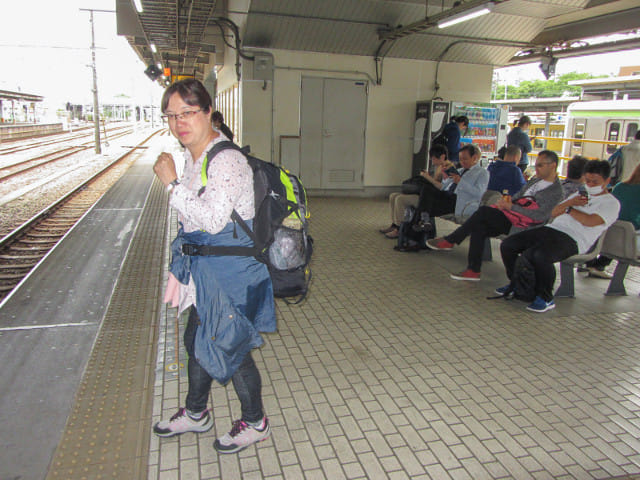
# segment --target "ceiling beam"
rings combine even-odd
[[[640,38],[616,41],[584,46],[553,49],[549,50],[544,49],[533,49],[529,51],[511,58],[507,64],[509,66],[532,63],[551,56],[555,58],[567,58],[597,54],[636,49],[640,48]]]
[[[640,16],[640,7],[627,10],[600,15],[555,26],[544,30],[529,42],[537,45],[546,46],[576,40],[604,35],[611,35],[612,31],[623,32],[638,29]]]
[[[438,22],[489,3],[496,3],[492,0],[471,0],[439,13],[410,24],[406,26],[403,26],[390,30],[379,29],[378,35],[380,40],[394,40],[418,33],[437,26]]]

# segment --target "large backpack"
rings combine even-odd
[[[255,206],[255,214],[252,231],[234,208],[231,216],[232,220],[242,228],[253,241],[255,247],[207,247],[206,254],[212,255],[228,255],[253,256],[268,267],[273,284],[274,296],[285,299],[286,303],[298,303],[305,298],[311,278],[311,272],[309,264],[313,248],[313,240],[308,233],[308,213],[306,191],[298,178],[281,167],[249,155],[249,147],[242,148],[230,141],[222,141],[215,144],[206,157],[201,170],[202,194],[207,184],[209,163],[221,151],[231,149],[238,151],[244,155],[253,171]],[[293,302],[287,299],[291,297],[299,297]]]
[[[435,222],[429,216],[427,212],[422,212],[417,208],[409,205],[405,210],[404,219],[399,228],[399,232],[396,249],[402,251],[406,250],[413,251],[427,248],[426,241],[435,237]]]

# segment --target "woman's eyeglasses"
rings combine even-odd
[[[194,115],[202,111],[202,108],[197,110],[186,111],[178,114],[169,114],[163,115],[160,117],[164,120],[172,121],[183,120],[187,120],[191,119]]]

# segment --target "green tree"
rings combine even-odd
[[[581,90],[580,86],[572,86],[568,85],[568,81],[598,78],[604,78],[606,75],[595,76],[591,74],[587,73],[570,72],[549,80],[526,80],[521,82],[517,85],[507,85],[507,99],[534,98],[538,98],[559,97],[564,95],[575,96],[579,95]],[[498,99],[503,98],[504,87],[496,86],[495,90]]]

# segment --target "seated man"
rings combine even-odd
[[[508,146],[504,154],[504,159],[499,159],[491,163],[488,167],[490,178],[487,190],[493,190],[504,194],[506,190],[510,196],[516,194],[526,182],[522,172],[518,166],[521,155],[521,149],[516,145]]]
[[[434,169],[434,173],[432,177],[426,170],[422,170],[420,175],[428,182],[441,191],[454,183],[444,174],[444,170],[454,165],[448,159],[447,148],[443,145],[436,144],[429,149],[430,162]],[[419,198],[419,194],[405,194],[401,192],[390,193],[389,200],[392,224],[387,228],[380,230],[387,238],[394,239],[398,237],[399,227],[403,220],[406,208],[409,206],[417,206]]]
[[[460,244],[467,236],[471,236],[468,254],[468,262],[467,269],[457,274],[452,274],[451,278],[459,280],[479,281],[480,276],[483,252],[486,238],[511,233],[515,230],[543,224],[548,220],[553,209],[563,197],[560,183],[557,177],[558,156],[555,152],[544,150],[538,154],[535,166],[536,176],[525,185],[511,198],[507,196],[499,200],[494,206],[481,206],[466,222],[453,232],[443,238],[437,238],[427,242],[427,246],[435,250],[451,250],[455,244]],[[534,200],[535,204],[531,204],[530,200]],[[538,208],[531,208],[536,204]]]
[[[470,215],[478,208],[482,195],[486,190],[489,179],[489,172],[479,164],[481,152],[478,146],[471,144],[466,144],[459,150],[459,158],[462,168],[447,171],[453,182],[449,187],[442,190],[431,184],[425,185],[422,190],[417,208],[421,212],[427,212],[430,218],[453,213],[458,216]]]
[[[621,205],[618,220],[628,221],[632,223],[637,233],[637,251],[640,251],[640,165],[638,163],[628,179],[616,184],[611,193],[617,198]],[[598,278],[609,279],[613,277],[604,269],[612,262],[612,258],[601,255],[585,264],[590,276]]]
[[[531,264],[535,272],[535,299],[526,309],[541,313],[555,308],[552,291],[556,274],[554,263],[561,261],[576,254],[585,253],[617,218],[620,207],[618,200],[606,190],[610,179],[610,166],[607,161],[593,160],[586,163],[584,174],[588,196],[575,193],[554,208],[551,215],[553,220],[547,226],[526,230],[508,237],[501,243],[501,252],[507,275],[511,281],[517,257],[521,253]],[[495,290],[500,294],[507,294],[512,288],[510,284]]]
[[[583,175],[585,166],[588,160],[584,157],[576,155],[567,163],[567,177],[562,183],[563,194],[565,199],[569,197],[573,193],[577,192],[580,186],[584,184],[584,179]]]

